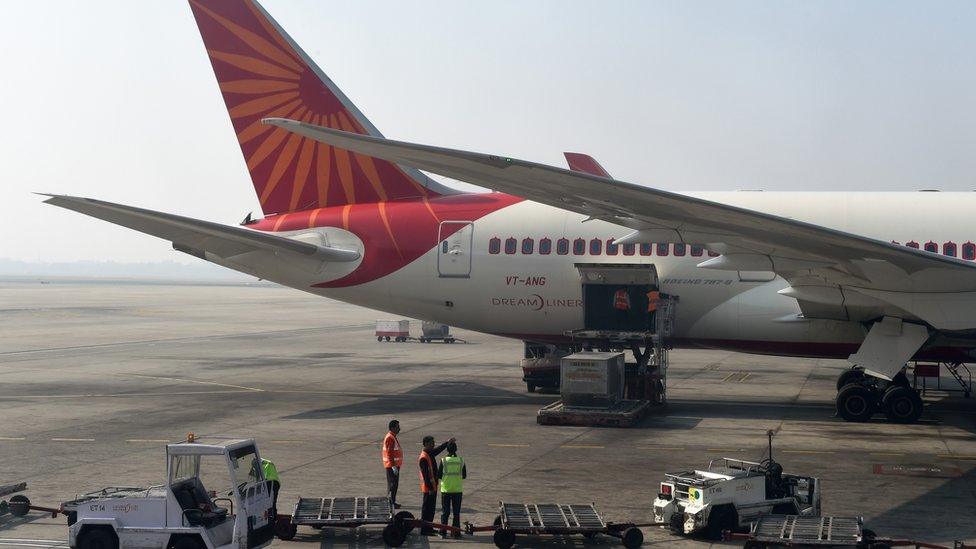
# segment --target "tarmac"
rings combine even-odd
[[[787,471],[823,479],[823,514],[864,516],[865,525],[885,536],[939,542],[976,541],[976,405],[971,401],[933,391],[924,421],[908,426],[887,424],[881,417],[867,424],[848,424],[833,416],[834,382],[846,362],[757,356],[714,350],[677,350],[671,353],[668,406],[631,429],[539,426],[535,412],[559,396],[527,392],[518,367],[522,342],[454,329],[467,344],[378,343],[373,335],[375,320],[391,316],[272,285],[214,285],[0,280],[0,484],[28,481],[28,495],[35,504],[53,506],[78,494],[110,485],[153,485],[165,482],[164,444],[187,436],[256,438],[262,454],[276,462],[283,483],[278,507],[287,512],[301,496],[383,495],[386,488],[379,447],[390,418],[400,419],[406,458],[399,501],[418,516],[420,500],[415,462],[422,436],[430,433],[440,441],[455,435],[468,468],[462,519],[480,525],[491,524],[500,502],[595,503],[608,521],[652,522],[651,505],[665,472],[704,466],[715,457],[764,458],[767,430],[776,430],[774,455]],[[66,547],[65,518],[34,513],[22,518],[0,517],[0,546]],[[301,528],[292,542],[275,541],[274,547],[383,547],[378,530],[322,531]],[[707,547],[711,542],[676,537],[658,528],[645,528],[646,547]],[[422,538],[414,533],[404,547],[493,546],[490,534],[457,541]],[[520,547],[620,547],[615,539],[526,540]]]

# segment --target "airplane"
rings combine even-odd
[[[216,264],[303,291],[383,311],[540,344],[566,345],[583,323],[580,265],[638,265],[654,269],[661,292],[679,297],[672,339],[676,347],[712,348],[780,356],[847,359],[852,365],[838,378],[837,412],[848,421],[866,421],[880,410],[892,422],[911,423],[923,415],[923,402],[906,378],[905,365],[913,359],[941,363],[955,373],[976,355],[976,238],[968,215],[976,208],[976,194],[952,192],[671,192],[613,179],[595,160],[584,155],[567,155],[570,170],[503,156],[388,140],[259,4],[252,0],[189,0],[264,216],[232,226],[88,198],[49,194],[45,202],[168,240],[175,249]],[[487,188],[491,192],[461,192],[425,174],[436,174]]]

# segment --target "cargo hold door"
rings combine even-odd
[[[469,221],[442,221],[439,227],[439,238],[437,254],[437,265],[439,276],[445,278],[469,278],[471,272],[473,232],[473,223]]]

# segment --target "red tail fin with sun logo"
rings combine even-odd
[[[324,207],[412,198],[428,198],[453,192],[415,170],[329,146],[260,122],[265,117],[284,117],[351,132],[380,136],[379,132],[281,28],[262,7],[252,0],[190,0],[190,5],[204,42],[264,214],[284,213]]]

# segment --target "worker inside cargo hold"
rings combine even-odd
[[[617,331],[633,331],[640,332],[653,331],[653,321],[660,293],[651,285],[637,284],[586,284],[584,288],[585,325],[587,329]]]

